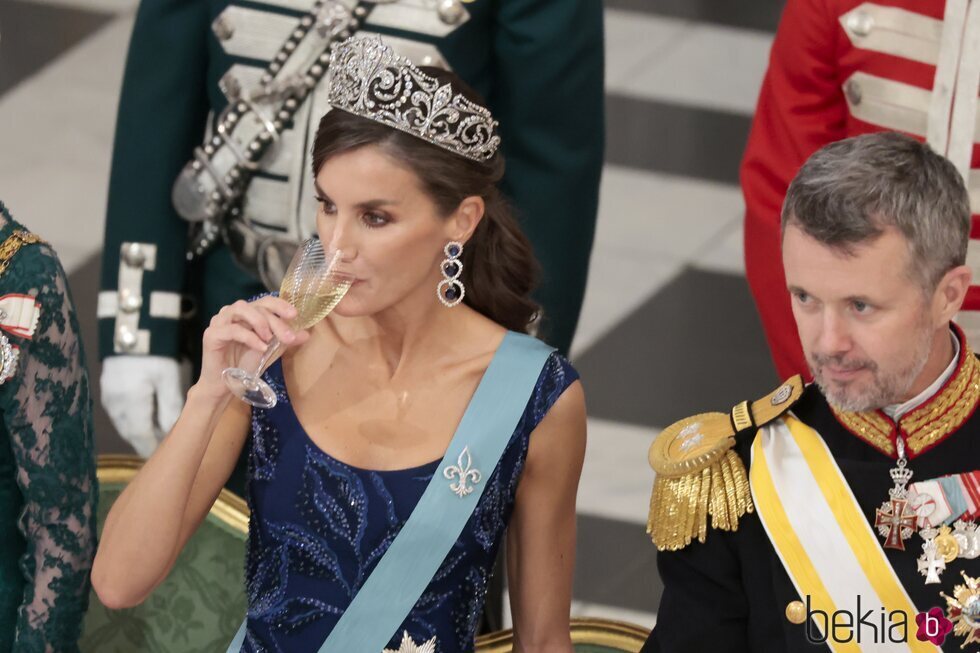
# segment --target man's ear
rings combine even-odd
[[[948,323],[960,311],[972,279],[972,269],[965,265],[960,265],[948,271],[938,283],[934,297],[934,304],[937,326]]]

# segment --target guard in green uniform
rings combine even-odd
[[[603,41],[601,0],[242,0],[143,0],[138,11],[123,83],[110,185],[99,314],[103,402],[118,431],[142,454],[148,455],[176,418],[182,404],[177,359],[195,353],[183,343],[199,343],[202,330],[219,307],[276,286],[297,241],[312,233],[315,211],[308,150],[320,116],[327,110],[325,95],[330,46],[354,33],[378,33],[401,54],[419,64],[449,67],[484,95],[500,124],[508,173],[502,185],[515,205],[544,269],[538,298],[545,308],[538,335],[567,352],[580,310],[594,228],[603,145]]]

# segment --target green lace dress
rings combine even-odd
[[[0,386],[0,600],[0,653],[77,652],[77,641],[88,600],[89,574],[96,544],[95,505],[97,492],[89,388],[79,329],[63,269],[52,249],[43,243],[25,244],[18,249],[5,247],[16,230],[24,230],[0,204],[0,250],[0,300],[9,295],[32,295],[39,307],[39,319],[32,337],[19,337],[6,328],[0,331],[19,352],[15,371]],[[0,323],[9,324],[6,313],[0,309]]]

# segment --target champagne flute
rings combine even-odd
[[[297,316],[289,323],[293,330],[304,330],[311,327],[328,315],[347,293],[353,281],[353,276],[337,269],[342,253],[338,250],[331,250],[329,259],[318,237],[312,237],[302,243],[290,262],[281,284],[279,296],[297,309]],[[276,394],[260,376],[268,364],[282,345],[277,337],[273,337],[253,373],[241,368],[226,368],[221,377],[236,396],[255,407],[269,409],[277,404]]]

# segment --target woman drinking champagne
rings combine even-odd
[[[329,316],[305,331],[293,304],[271,295],[223,308],[204,335],[202,371],[173,430],[111,509],[93,571],[93,585],[106,606],[120,608],[139,604],[163,581],[182,547],[207,514],[244,448],[249,457],[248,501],[251,509],[246,576],[248,614],[229,651],[426,651],[432,653],[471,651],[493,561],[507,532],[509,584],[518,651],[571,652],[568,624],[575,541],[575,496],[585,448],[585,399],[573,367],[547,346],[525,334],[538,308],[529,297],[536,270],[529,245],[495,185],[504,171],[495,122],[472,91],[446,70],[414,67],[376,39],[351,39],[334,50],[331,62],[330,111],[321,121],[313,146],[318,236],[350,287]],[[221,378],[226,367],[252,369],[275,338],[285,351],[262,375],[273,394],[270,408],[254,408],[234,398]]]

